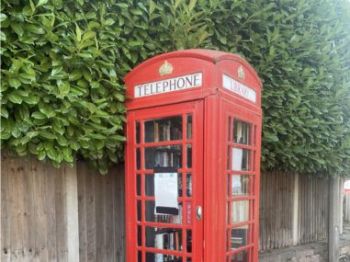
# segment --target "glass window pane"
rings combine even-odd
[[[142,207],[141,202],[139,199],[137,202],[137,220],[140,221],[141,221]]]
[[[235,249],[248,245],[248,235],[249,237],[248,230],[249,225],[245,225],[243,226],[238,228],[234,228],[230,230],[229,234],[231,242],[231,246],[230,247],[231,249]]]
[[[251,128],[251,124],[238,120],[235,119],[234,122],[234,142],[236,143],[249,145],[251,144],[250,137]]]
[[[249,261],[248,252],[249,251],[245,250],[237,254],[231,256],[229,261],[232,262],[247,262]]]
[[[187,197],[191,197],[192,195],[192,176],[189,172],[186,177],[186,185],[187,189],[186,187],[187,195],[186,193]]]
[[[156,167],[171,167],[175,169],[181,168],[182,166],[182,153],[181,148],[183,148],[179,145],[175,145],[177,146],[169,146],[151,147],[145,148],[145,161],[146,169],[152,169]]]
[[[245,222],[249,220],[249,200],[242,200],[240,201],[235,201],[231,202],[231,215],[232,223],[234,223]]]
[[[157,253],[153,253],[147,252],[146,255],[146,262],[159,262],[157,261],[166,262],[181,262],[183,261],[181,257],[176,256],[172,255]]]
[[[141,226],[137,226],[137,232],[138,246],[142,246],[142,228]]]
[[[187,139],[192,139],[192,115],[187,115]]]
[[[192,252],[192,230],[186,230],[186,244],[187,252],[190,253]]]
[[[136,143],[139,144],[141,139],[140,138],[140,132],[141,134],[140,127],[140,123],[138,122],[136,122]]]
[[[140,251],[138,251],[138,262],[142,262],[142,252]]]
[[[140,148],[137,148],[136,151],[136,166],[137,170],[140,170],[141,168],[141,153]]]
[[[179,203],[179,211],[178,215],[162,214],[157,214],[155,210],[155,201],[146,201],[145,211],[146,213],[146,221],[149,222],[169,223],[176,224],[181,224],[182,222],[182,203]]]
[[[136,192],[137,190],[137,195],[140,196],[141,194],[141,176],[139,175],[137,175],[137,188]]]
[[[232,170],[237,171],[246,171],[250,170],[250,150],[238,148],[232,148],[231,161]]]
[[[188,168],[192,168],[192,146],[193,145],[189,144],[187,146],[187,166]]]
[[[249,195],[250,191],[249,187],[250,185],[251,177],[247,175],[233,175],[232,178],[232,184],[231,182],[232,190],[231,188],[233,197],[234,196],[243,195]]]
[[[232,187],[229,185],[231,185],[231,181],[232,177],[229,173],[229,175],[227,175],[227,195],[230,196],[232,195]]]
[[[157,119],[145,122],[145,142],[156,142],[163,141],[178,140],[182,139],[182,117],[181,115],[179,116]]]
[[[180,229],[168,228],[164,228],[146,227],[146,246],[160,249],[171,250],[182,250],[182,230]],[[165,261],[163,260],[154,260],[157,261]]]

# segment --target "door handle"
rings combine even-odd
[[[202,208],[201,206],[197,206],[196,209],[196,216],[197,220],[201,220],[203,215]]]

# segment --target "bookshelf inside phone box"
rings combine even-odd
[[[262,116],[261,109],[261,83],[254,69],[242,58],[233,54],[209,50],[193,49],[162,54],[145,61],[132,70],[124,79],[127,87],[126,206],[126,246],[127,262],[198,261],[207,261],[254,262],[258,261],[260,153]]]

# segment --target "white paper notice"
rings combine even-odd
[[[232,169],[238,171],[242,170],[242,164],[243,154],[243,150],[239,148],[233,148],[232,151]]]
[[[177,201],[178,193],[178,188],[177,173],[155,173],[154,175],[154,179],[155,201],[156,211],[159,207],[161,208],[165,208],[174,209],[178,210],[178,199]],[[160,212],[154,211],[158,214]]]

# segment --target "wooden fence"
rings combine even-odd
[[[327,238],[328,224],[328,198],[329,190],[328,186],[329,182],[327,178],[323,178],[300,176],[296,174],[274,172],[268,173],[262,175],[261,180],[260,222],[260,248],[262,251],[272,249],[313,242],[313,241],[324,240]]]
[[[122,168],[114,168],[107,177],[99,175],[84,163],[78,163],[75,168],[64,167],[57,169],[38,161],[26,158],[2,157],[1,180],[1,261],[115,261],[119,262],[124,261],[124,173]]]
[[[85,163],[79,162],[74,168],[64,167],[56,169],[47,164],[29,158],[3,157],[1,169],[1,261],[113,261],[120,262],[124,261],[125,244],[124,221],[124,174],[123,167],[114,167],[107,176],[99,175]],[[261,184],[260,231],[260,246],[262,251],[270,249],[284,247],[326,239],[327,235],[328,213],[328,179],[322,178],[309,177],[292,174],[275,173],[262,174]]]

